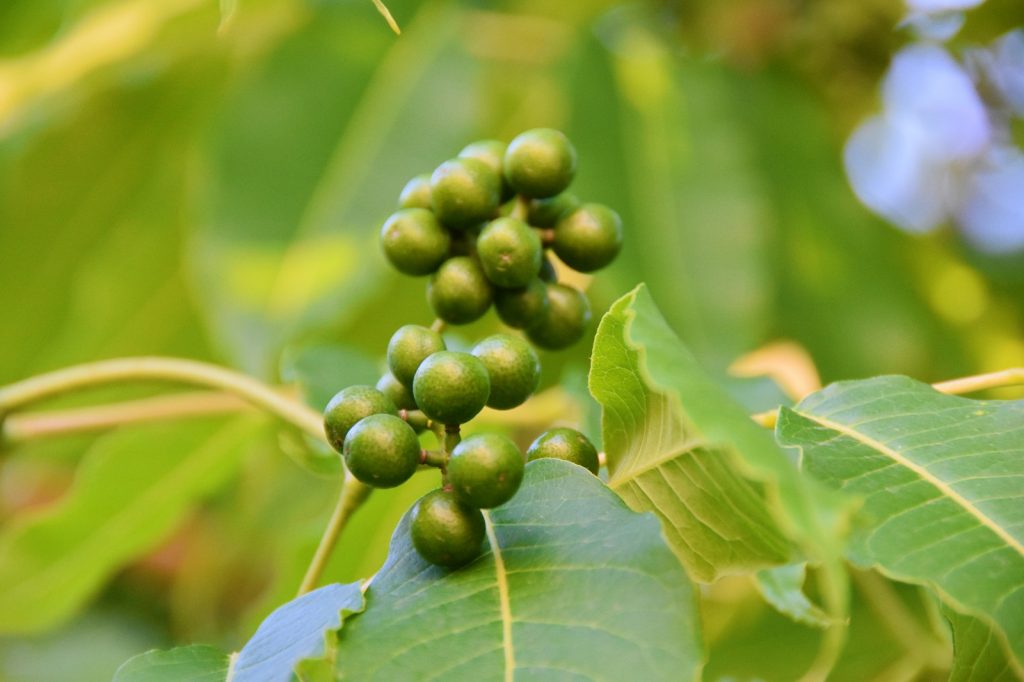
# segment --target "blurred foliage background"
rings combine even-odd
[[[904,9],[890,0],[694,0],[683,2],[392,0],[388,5],[404,31],[397,38],[366,0],[4,0],[0,10],[0,384],[70,364],[124,355],[163,354],[211,360],[277,383],[298,382],[318,408],[337,389],[379,377],[387,340],[398,325],[431,321],[421,281],[392,273],[378,249],[377,232],[407,178],[432,169],[474,138],[509,138],[531,126],[561,127],[580,151],[577,193],[620,210],[628,235],[622,257],[588,286],[595,313],[643,280],[682,339],[724,380],[733,360],[770,342],[791,339],[808,350],[824,380],[902,372],[928,381],[1024,364],[1024,256],[981,257],[948,231],[922,238],[895,231],[856,202],[841,168],[841,146],[855,124],[878,105],[877,85],[892,54],[909,37],[897,27]],[[0,678],[13,680],[108,679],[117,663],[146,648],[193,640],[236,648],[271,609],[292,596],[326,521],[337,486],[328,462],[295,434],[254,417],[133,428],[129,432],[39,441],[0,455],[0,553],[49,529],[39,553],[60,554],[65,568],[42,578],[57,604],[33,629],[0,637]],[[812,659],[819,635],[770,612],[743,581],[726,581],[708,593],[709,675],[790,679]],[[887,586],[889,601],[857,597],[852,640],[835,679],[871,679],[887,674],[917,645],[939,636],[916,590]],[[598,416],[585,392],[589,340],[567,353],[545,354],[545,386],[563,386],[505,428],[526,444],[551,420],[578,423],[596,437]],[[420,476],[415,484],[376,494],[345,535],[327,575],[349,582],[376,571],[397,518],[433,481]],[[956,45],[984,43],[1024,21],[1019,0],[993,0],[971,14]],[[114,492],[122,516],[82,498],[89,479]],[[737,395],[754,410],[770,407],[778,392],[736,384]],[[157,391],[138,387],[90,393],[88,403],[143,397]],[[884,625],[886,610],[903,601],[913,622],[894,635]],[[452,335],[468,344],[499,325],[491,316]],[[128,531],[114,524],[156,507],[164,513]],[[115,547],[113,528],[132,533],[131,547]],[[91,535],[67,518],[95,514]],[[201,456],[209,468],[182,467]]]

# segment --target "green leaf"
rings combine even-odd
[[[832,487],[864,497],[860,525],[851,537],[850,554],[855,563],[876,567],[895,579],[928,585],[961,611],[984,617],[1008,640],[1019,662],[1024,653],[1024,401],[978,401],[940,394],[929,386],[904,377],[882,377],[862,381],[837,383],[809,396],[793,409],[782,408],[776,430],[780,443],[800,449],[803,469]]]
[[[232,668],[232,679],[238,682],[252,680],[289,682],[296,665],[308,659],[333,658],[336,641],[334,633],[340,629],[348,615],[361,612],[365,604],[360,584],[353,583],[345,585],[335,584],[320,588],[283,605],[270,614],[239,654]]]
[[[698,678],[702,657],[693,591],[683,571],[663,542],[655,519],[633,513],[596,478],[577,465],[554,460],[541,460],[528,464],[522,488],[510,502],[488,513],[489,550],[470,565],[453,573],[424,562],[410,545],[408,513],[394,532],[389,559],[367,590],[367,609],[341,632],[337,667],[343,677],[362,680],[419,679],[471,680],[511,678],[690,680]]]
[[[133,657],[117,669],[112,682],[179,682],[186,679],[192,682],[222,682],[227,679],[229,664],[229,656],[216,648],[202,645],[193,645],[164,651],[154,650]]]
[[[711,581],[723,574],[744,572],[788,561],[789,545],[781,529],[786,524],[800,524],[806,551],[825,556],[835,542],[826,540],[812,505],[812,491],[767,434],[704,373],[661,316],[643,284],[614,304],[601,322],[594,348],[590,381],[591,391],[603,407],[603,440],[608,459],[609,483],[633,509],[654,511],[659,517],[671,545],[692,576],[701,581]],[[773,509],[760,480],[778,486],[782,509]]]
[[[756,584],[764,599],[781,613],[800,623],[821,628],[828,627],[832,622],[827,614],[809,600],[803,590],[806,572],[806,563],[795,563],[759,571],[756,575]]]
[[[148,551],[167,535],[198,500],[210,494],[234,473],[249,444],[263,432],[255,418],[238,418],[227,423],[206,421],[188,429],[179,424],[152,426],[117,432],[98,440],[85,456],[72,491],[55,506],[11,524],[0,536],[0,633],[40,632],[75,613],[119,567]]]
[[[962,614],[944,604],[941,608],[952,629],[954,653],[953,665],[948,682],[1013,682],[1024,680],[1024,672],[1009,653],[1003,641],[982,620]]]

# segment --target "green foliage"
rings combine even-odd
[[[833,487],[862,497],[863,505],[849,545],[850,558],[861,564],[875,566],[897,579],[926,584],[951,603],[990,622],[1008,643],[1019,661],[1024,657],[1024,521],[1024,497],[1019,482],[1023,474],[1024,401],[978,401],[940,394],[929,386],[903,377],[883,377],[861,381],[837,383],[804,399],[794,409],[782,408],[776,430],[783,445],[799,448],[803,470]]]
[[[193,645],[165,651],[155,650],[133,657],[120,666],[113,677],[113,682],[179,682],[186,679],[196,682],[222,682],[228,678],[229,670],[229,657],[215,648],[202,645]]]
[[[153,426],[116,433],[98,440],[86,455],[72,491],[57,505],[6,527],[0,539],[0,631],[7,633],[37,632],[57,624],[77,611],[122,565],[151,549],[201,500],[214,492],[238,471],[239,462],[253,442],[265,434],[255,419],[241,418],[226,424],[209,423],[183,429],[180,425]]]
[[[368,680],[441,675],[450,680],[501,678],[508,670],[520,675],[559,673],[598,679],[697,679],[702,660],[692,588],[675,559],[662,543],[657,525],[652,518],[632,513],[594,477],[575,466],[552,460],[529,463],[522,489],[509,503],[490,512],[489,551],[461,571],[451,572],[428,564],[410,547],[407,515],[396,529],[388,561],[372,581],[366,595],[367,609],[342,629],[337,658],[340,675]],[[614,594],[621,595],[613,612],[604,601]]]

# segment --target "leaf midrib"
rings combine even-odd
[[[821,426],[851,438],[882,454],[915,473],[936,488],[944,495],[977,519],[982,525],[988,528],[1019,554],[1024,556],[1024,545],[978,508],[973,503],[927,469],[903,456],[898,451],[875,439],[853,428],[819,415],[794,410],[795,413]]]
[[[514,678],[515,660],[512,638],[512,617],[510,605],[508,582],[502,551],[489,513],[484,510],[484,514],[486,532],[495,562],[495,579],[498,592],[500,613],[502,621],[502,643],[504,655],[504,676],[505,682],[513,682]]]

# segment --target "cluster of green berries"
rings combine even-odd
[[[380,235],[386,256],[402,273],[432,276],[427,297],[441,322],[429,327],[408,324],[395,331],[387,347],[388,370],[375,386],[351,386],[337,393],[325,409],[325,434],[355,479],[373,487],[390,488],[404,483],[422,466],[435,466],[443,472],[443,486],[418,500],[411,513],[411,540],[425,560],[454,569],[478,557],[485,533],[483,511],[504,504],[518,492],[526,461],[549,456],[574,462],[598,474],[598,451],[581,433],[571,429],[553,429],[541,435],[524,454],[507,436],[490,433],[461,438],[460,428],[487,407],[503,411],[523,404],[538,387],[541,368],[536,350],[521,337],[503,333],[484,338],[468,352],[449,350],[440,330],[444,323],[461,324],[476,320],[495,302],[502,321],[523,331],[536,346],[562,348],[581,339],[591,315],[583,293],[555,282],[554,271],[543,250],[549,246],[569,266],[588,273],[609,263],[621,249],[621,222],[612,210],[598,204],[581,204],[565,190],[574,175],[577,155],[568,140],[558,131],[543,129],[521,134],[508,147],[497,141],[475,142],[430,175],[414,178],[400,194],[401,209],[387,220]],[[418,432],[430,428],[442,447],[439,452],[422,449]]]
[[[426,296],[437,317],[451,324],[466,324],[481,318],[494,303],[501,320],[511,327],[524,330],[534,344],[545,349],[562,349],[582,339],[591,318],[589,303],[581,291],[559,282],[546,252],[550,249],[570,268],[589,273],[607,266],[617,255],[622,245],[622,221],[616,212],[602,204],[583,203],[567,189],[575,176],[577,157],[573,146],[563,133],[550,129],[535,129],[520,134],[508,145],[496,140],[482,140],[466,146],[457,157],[441,164],[432,174],[416,176],[406,184],[399,197],[400,209],[388,218],[381,229],[381,242],[387,259],[402,273],[417,276],[431,275]]]

